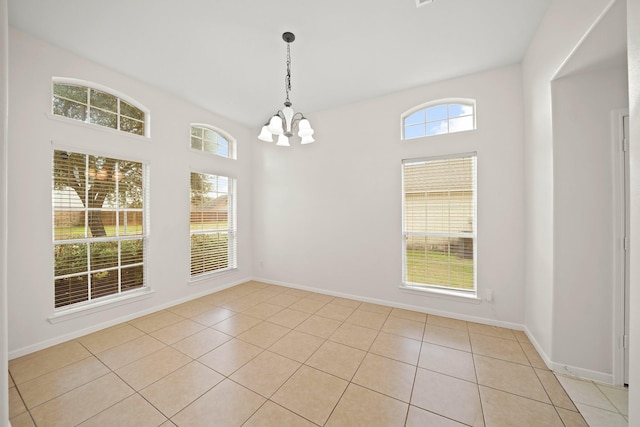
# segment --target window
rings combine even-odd
[[[475,101],[471,100],[465,100],[448,102],[437,101],[425,104],[404,114],[403,115],[403,139],[410,139],[464,131],[475,129]]]
[[[466,292],[475,294],[476,282],[476,154],[442,158],[410,160],[403,161],[403,230],[404,238],[403,259],[404,263],[403,284],[410,287],[437,288]]]
[[[133,134],[145,136],[147,116],[142,109],[107,91],[80,84],[54,80],[53,85],[52,110],[54,115],[58,115],[80,121],[110,128]]]
[[[191,273],[192,277],[237,267],[235,261],[236,255],[234,209],[234,180],[228,177],[192,172],[191,179],[190,239],[191,243]]]
[[[53,209],[54,288],[56,308],[93,301],[99,298],[116,295],[145,286],[144,268],[145,250],[145,225],[144,168],[142,163],[55,149],[53,156],[53,186],[52,191]]]
[[[231,137],[225,136],[214,128],[209,126],[192,124],[191,127],[191,148],[195,150],[211,153],[222,157],[231,158],[235,158],[235,142]]]

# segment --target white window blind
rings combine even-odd
[[[55,149],[53,156],[53,187],[52,185],[55,307],[59,308],[74,304],[90,302],[98,298],[118,294],[145,286],[144,267],[145,228],[144,183],[144,168],[142,163]]]
[[[191,172],[190,230],[191,250],[191,277],[229,269],[236,267],[236,247],[233,192],[234,180],[228,177],[201,173]]]
[[[428,286],[475,292],[476,262],[476,154],[470,154],[461,156],[442,158],[410,160],[403,161],[403,227],[404,241],[403,256],[404,260],[403,283],[410,286]]]

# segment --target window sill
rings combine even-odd
[[[480,304],[483,300],[477,296],[477,293],[460,292],[451,290],[430,288],[426,287],[420,287],[403,284],[398,287],[404,291],[416,294],[426,295],[439,298],[458,301],[475,304]]]
[[[197,285],[207,280],[213,279],[215,278],[227,276],[235,273],[239,270],[236,266],[231,268],[229,268],[213,271],[215,272],[205,273],[195,276],[189,278],[189,286]]]
[[[120,295],[79,306],[63,309],[55,313],[47,319],[49,323],[54,324],[84,316],[108,309],[127,304],[144,299],[149,298],[154,291],[147,287],[145,287],[134,291],[130,291]]]

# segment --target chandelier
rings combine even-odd
[[[261,132],[257,139],[267,142],[273,142],[273,135],[279,136],[276,145],[281,146],[290,146],[289,139],[294,133],[294,129],[297,129],[297,133],[301,140],[301,144],[307,144],[315,141],[312,135],[314,132],[308,120],[300,112],[294,113],[289,97],[289,93],[291,90],[291,68],[290,45],[295,39],[295,35],[290,32],[285,32],[282,36],[283,40],[287,43],[287,55],[285,83],[286,97],[283,109],[278,111],[262,128]]]

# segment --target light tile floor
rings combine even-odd
[[[590,427],[626,427],[628,424],[628,389],[623,387],[616,387],[579,379],[562,375],[556,375],[562,385],[574,402],[579,411],[583,416]]]
[[[549,371],[523,332],[505,329],[256,282],[249,282],[10,361],[10,420],[13,427],[30,426],[332,426],[586,426],[585,418],[594,426],[621,426],[627,413],[626,398],[622,390],[555,375]]]

